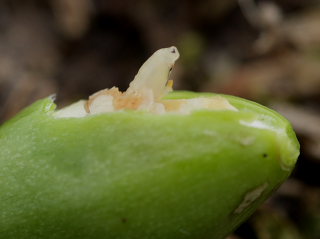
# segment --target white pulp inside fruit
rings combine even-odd
[[[141,110],[156,114],[173,113],[188,114],[196,110],[206,109],[213,110],[230,110],[237,111],[237,109],[233,106],[224,98],[220,96],[208,97],[201,97],[189,99],[174,99],[170,100],[162,99],[168,92],[172,91],[173,81],[168,79],[175,62],[179,57],[179,53],[176,47],[170,47],[158,50],[142,65],[134,79],[130,84],[128,89],[124,92],[119,91],[116,87],[99,91],[89,97],[88,101],[82,100],[55,112],[55,117],[83,117],[89,115],[128,110]]]

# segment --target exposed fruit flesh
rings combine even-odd
[[[168,100],[162,99],[168,92],[172,91],[173,81],[168,79],[176,61],[179,57],[179,53],[176,47],[171,47],[158,50],[142,65],[134,79],[130,84],[128,89],[123,93],[116,87],[99,91],[90,96],[86,102],[82,101],[77,103],[76,111],[74,106],[61,110],[56,113],[56,117],[82,117],[88,115],[127,110],[141,110],[156,114],[173,113],[187,114],[193,111],[202,109],[219,110],[232,110],[237,111],[237,109],[228,102],[228,100],[221,96],[197,98],[198,99],[180,99]]]

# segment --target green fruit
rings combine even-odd
[[[54,118],[55,105],[51,98],[40,100],[0,127],[0,238],[11,239],[180,239],[223,238],[251,215],[254,211],[291,173],[299,153],[299,144],[288,121],[275,112],[253,102],[230,96],[221,96],[230,102],[239,111],[225,110],[200,110],[187,114],[178,114],[170,113],[159,115],[138,111],[122,111],[76,118]],[[173,92],[166,98],[177,99],[214,96],[212,94],[201,94],[186,92]]]

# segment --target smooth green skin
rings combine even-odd
[[[220,239],[232,231],[252,213],[288,176],[293,168],[299,153],[299,144],[288,121],[275,112],[253,102],[230,96],[224,96],[241,111],[200,111],[187,115],[168,114],[162,115],[131,111],[105,114],[79,118],[52,118],[55,106],[50,97],[36,102],[0,128],[0,238],[13,239],[179,239],[185,238],[196,239]],[[265,183],[269,184],[262,195],[240,214],[235,213],[236,208],[241,204],[246,194]],[[264,122],[274,129],[283,129],[283,134],[271,129],[263,129],[246,126],[239,122],[259,120]],[[214,95],[185,92],[175,92],[167,98],[187,98]]]

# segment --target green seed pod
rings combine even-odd
[[[144,90],[139,93],[140,86],[127,93],[101,92],[91,97],[91,101],[81,101],[57,112],[52,98],[47,98],[34,103],[0,128],[0,238],[16,239],[142,239],[223,238],[251,215],[254,211],[291,173],[299,153],[299,144],[288,121],[275,112],[255,103],[232,96],[186,92],[173,92],[165,96],[157,106],[145,104],[139,97],[148,95]],[[109,113],[101,112],[100,100],[112,97],[113,101],[105,104]],[[160,95],[160,91],[154,94],[155,101]],[[132,109],[133,105],[138,105],[138,110]]]

